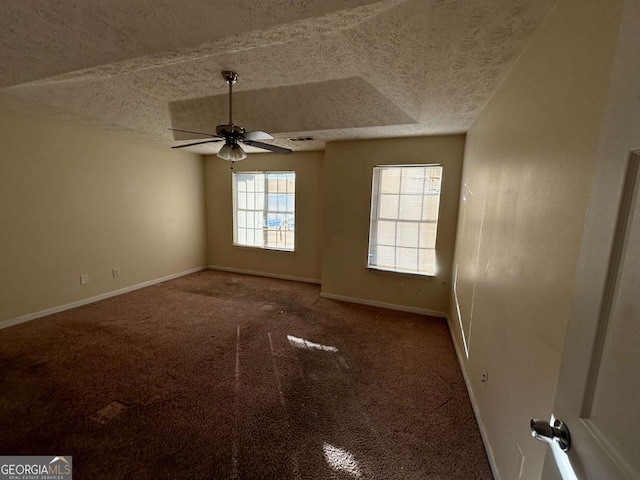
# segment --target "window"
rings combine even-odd
[[[436,260],[435,251],[442,171],[442,165],[404,165],[402,166],[374,166],[373,176],[368,266],[375,269],[434,276],[436,272]]]
[[[238,172],[233,174],[234,224],[234,244],[238,245],[281,250],[293,251],[295,246],[295,172]]]

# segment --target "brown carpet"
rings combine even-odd
[[[73,455],[74,479],[357,479],[488,479],[492,477],[445,320],[322,299],[316,285],[211,271],[205,271],[0,331],[0,455]]]

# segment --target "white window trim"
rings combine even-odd
[[[297,252],[297,236],[296,232],[297,218],[297,192],[294,190],[294,209],[293,213],[296,220],[294,227],[294,244],[292,249],[264,245],[264,246],[242,244],[237,242],[237,228],[236,224],[237,220],[237,193],[236,179],[235,175],[240,174],[294,174],[294,179],[297,179],[297,173],[293,170],[249,170],[245,171],[234,171],[231,178],[232,182],[232,246],[238,248],[256,250],[266,250],[283,253],[291,254]]]
[[[375,165],[372,170],[370,200],[371,204],[369,220],[369,235],[368,239],[366,268],[371,271],[374,271],[406,276],[417,276],[423,278],[433,278],[437,277],[438,271],[437,240],[439,229],[437,228],[440,222],[440,204],[438,210],[438,216],[436,221],[406,221],[408,224],[413,222],[422,224],[427,223],[436,223],[436,236],[433,251],[434,249],[435,260],[434,273],[425,273],[416,271],[393,269],[370,264],[371,258],[371,246],[373,230],[371,227],[374,217],[376,221],[385,220],[379,216],[380,202],[374,202],[373,194],[374,194],[374,175],[375,168],[382,168],[389,167],[393,168],[410,167],[442,167],[439,197],[441,202],[442,198],[442,187],[444,180],[444,168],[442,164],[436,163],[417,163],[415,164],[397,164]],[[378,211],[374,213],[374,204]],[[386,219],[388,220],[397,221],[397,219]]]

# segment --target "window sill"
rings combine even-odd
[[[436,278],[437,274],[428,274],[416,272],[395,270],[387,269],[382,268],[373,266],[367,266],[366,268],[370,271],[380,272],[399,275],[406,276],[425,278]]]
[[[265,251],[277,252],[286,253],[295,253],[295,248],[294,250],[282,249],[274,247],[264,247],[247,245],[237,244],[233,243],[232,246],[237,248],[244,249],[256,250]]]

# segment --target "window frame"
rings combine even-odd
[[[295,188],[297,175],[295,170],[253,170],[249,171],[234,171],[231,178],[232,182],[232,247],[266,250],[288,253],[295,253],[297,249],[296,221],[297,201],[296,189]],[[238,220],[237,216],[238,210],[238,200],[237,175],[246,175],[248,174],[260,174],[265,175],[266,184],[269,175],[286,174],[293,174],[294,189],[293,194],[293,212],[285,211],[286,212],[272,211],[268,210],[268,196],[269,192],[266,188],[264,192],[266,209],[267,216],[270,212],[276,214],[283,213],[286,215],[292,213],[294,218],[293,235],[293,244],[292,248],[263,245],[253,245],[238,243],[237,239],[238,235]],[[269,231],[267,226],[266,231]]]
[[[369,225],[367,252],[367,269],[371,271],[385,272],[393,274],[417,276],[424,278],[431,278],[436,277],[438,273],[437,256],[437,241],[439,229],[440,217],[440,209],[442,201],[442,188],[445,174],[444,167],[441,163],[417,163],[413,164],[394,164],[374,165],[372,170],[371,185]],[[433,273],[426,273],[418,271],[406,270],[395,268],[389,268],[371,264],[372,255],[372,243],[376,234],[373,227],[381,220],[380,215],[380,198],[382,194],[380,187],[380,180],[378,177],[378,191],[375,190],[376,174],[376,169],[393,168],[427,168],[429,167],[440,167],[440,186],[438,194],[438,203],[437,216],[435,221],[412,220],[401,220],[397,217],[393,219],[386,219],[396,222],[396,238],[394,242],[393,248],[404,248],[397,242],[397,223],[435,224],[435,234],[433,250],[434,258],[434,269]],[[400,203],[401,191],[398,194],[398,210],[400,210]],[[405,247],[418,250],[418,256],[421,247]],[[425,195],[424,191],[420,196],[424,200]],[[380,246],[376,239],[375,245]],[[373,198],[375,193],[378,198]]]

